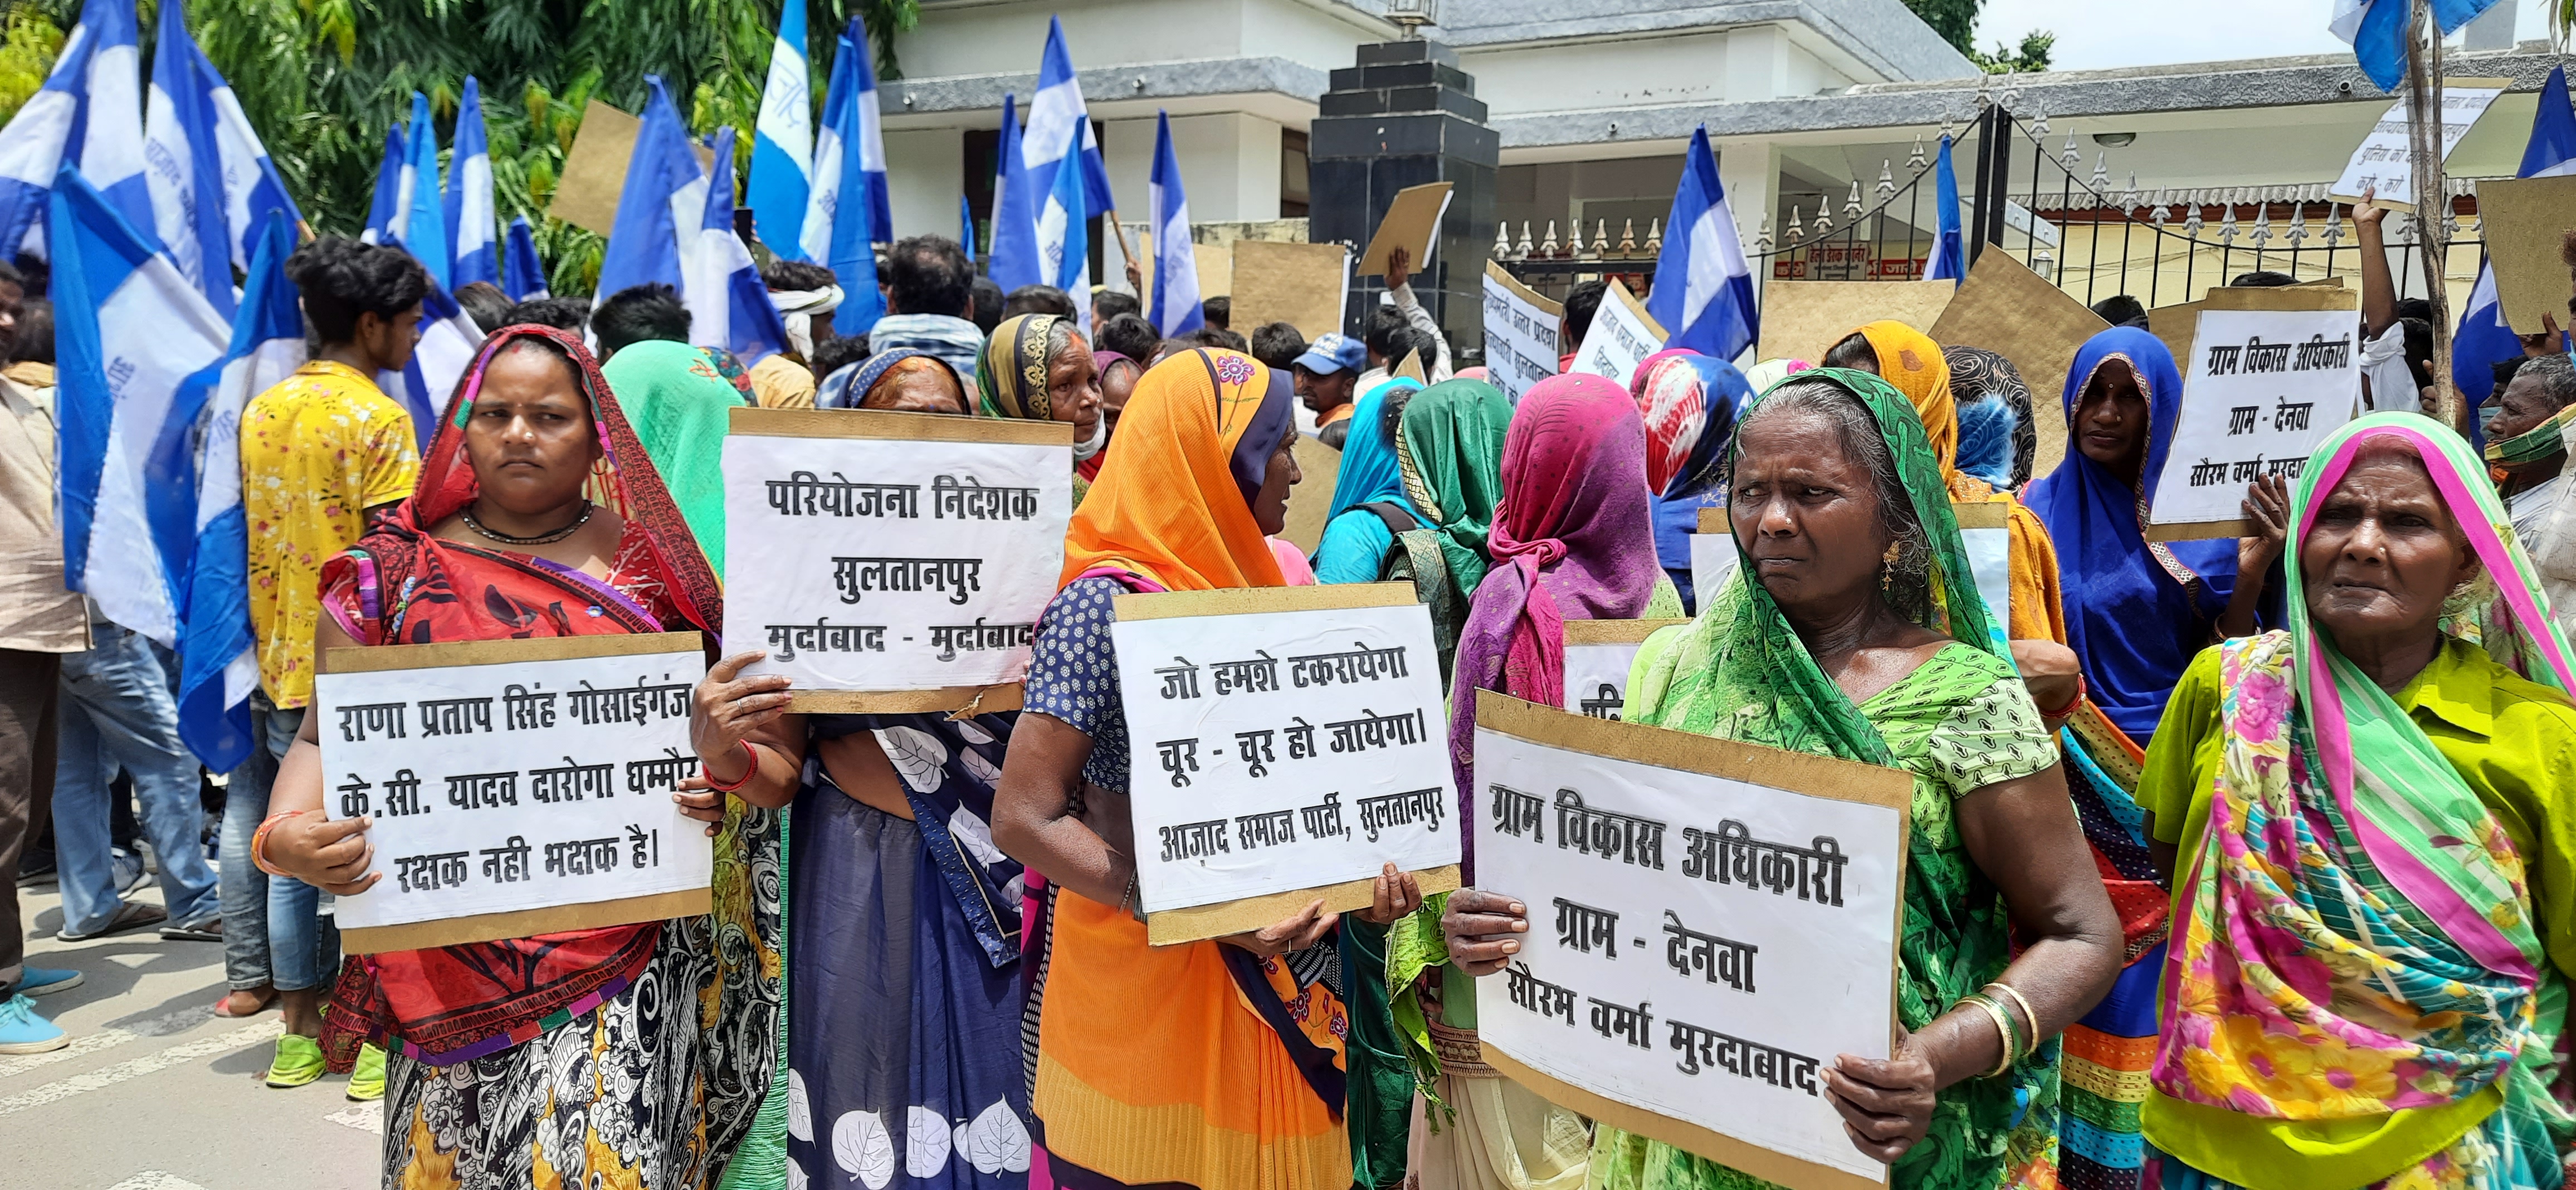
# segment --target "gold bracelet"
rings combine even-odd
[[[1956,1005],[1973,1005],[1985,1012],[1997,1029],[2000,1041],[2001,1057],[1993,1069],[1984,1072],[1978,1077],[1991,1078],[2001,1075],[2013,1065],[2017,1058],[2015,1032],[2011,1027],[2005,1011],[1998,1002],[1982,994],[1971,994],[1960,999]]]
[[[2029,1036],[2025,1052],[2036,1051],[2040,1040],[2040,1024],[2035,1012],[2025,997],[2009,985],[1997,980],[1981,987],[1980,992],[2002,991],[2018,1007],[2028,1024]]]

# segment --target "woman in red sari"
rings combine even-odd
[[[742,659],[719,664],[691,727],[702,770],[677,797],[717,840],[711,915],[349,959],[335,993],[325,1041],[338,1051],[372,1039],[389,1050],[384,1185],[493,1188],[556,1184],[696,1188],[716,1181],[771,1084],[779,1020],[778,814],[794,790],[802,747],[772,735],[785,698],[723,695]],[[325,569],[316,656],[355,646],[696,630],[713,635],[722,624],[719,586],[590,356],[572,335],[524,324],[495,332],[459,385],[409,501]],[[381,880],[365,831],[370,819],[326,821],[317,735],[308,729],[283,761],[270,816],[251,851],[261,866],[346,896]]]

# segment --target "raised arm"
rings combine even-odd
[[[2384,245],[2383,224],[2387,211],[2373,204],[2374,189],[2365,192],[2362,202],[2354,206],[2353,219],[2359,244],[2362,268],[2362,308],[2365,336],[2377,338],[2397,321],[2394,284]],[[2381,408],[2397,408],[2383,399]]]

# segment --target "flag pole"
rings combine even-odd
[[[1104,221],[1111,227],[1120,247],[1122,262],[1128,265],[1137,265],[1136,260],[1122,226],[1119,222],[1114,208],[1104,208],[1102,214]],[[1141,302],[1144,296],[1140,293],[1136,295]]]
[[[2433,357],[2430,371],[2435,381],[2436,418],[2465,436],[2464,408],[2452,376],[2452,333],[2447,292],[2447,188],[2444,182],[2441,35],[2431,16],[2429,0],[2410,0],[2407,52],[2409,119],[2415,193],[2415,224],[2432,317]]]

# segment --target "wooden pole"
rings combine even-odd
[[[2442,116],[2441,34],[2431,18],[2429,0],[2411,0],[2407,52],[2409,119],[2416,209],[2414,219],[2432,317],[2433,345],[2432,373],[2436,397],[2435,417],[2464,435],[2467,431],[2463,401],[2452,380],[2452,338],[2447,289],[2448,234],[2445,226],[2449,204],[2443,169],[2444,123]]]

